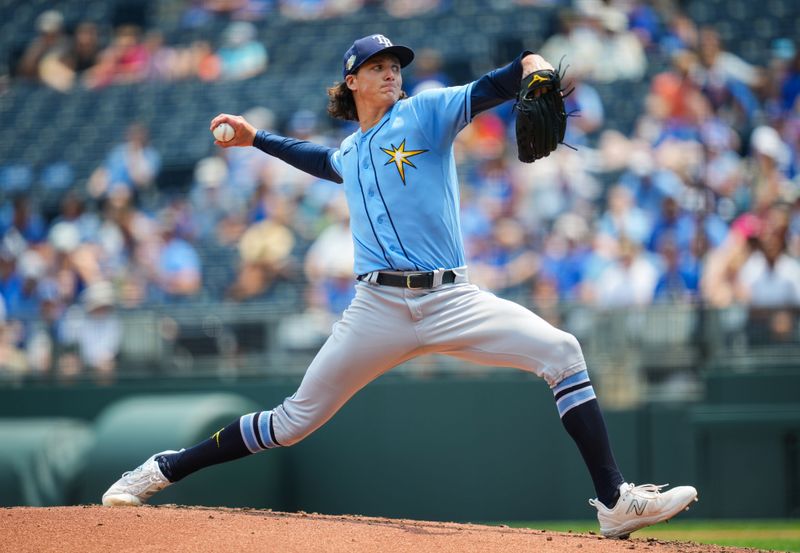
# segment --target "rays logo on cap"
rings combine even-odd
[[[367,60],[371,57],[379,53],[384,52],[395,56],[400,63],[400,67],[404,67],[411,63],[414,58],[414,54],[412,50],[406,46],[394,45],[391,40],[382,34],[372,34],[356,40],[345,53],[342,59],[342,63],[343,77],[354,73]]]
[[[388,47],[393,46],[392,42],[386,37],[381,34],[377,34],[372,36],[373,39],[377,42],[384,47]]]

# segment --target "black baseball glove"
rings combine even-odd
[[[554,151],[559,143],[563,143],[568,115],[565,111],[564,99],[572,90],[562,95],[561,78],[558,71],[548,70],[539,70],[523,78],[515,106],[517,112],[516,123],[516,135],[519,161],[530,163],[547,156]]]

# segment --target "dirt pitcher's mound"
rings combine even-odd
[[[202,552],[272,551],[284,553],[333,552],[382,552],[475,552],[488,553],[535,552],[628,553],[632,550],[650,553],[725,553],[750,550],[646,539],[610,540],[592,534],[576,534],[480,525],[384,519],[353,516],[332,516],[300,513],[290,514],[258,510],[168,506],[129,508],[107,508],[99,506],[36,508],[24,507],[0,509],[0,552],[18,553],[71,552],[91,553]]]

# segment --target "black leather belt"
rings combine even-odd
[[[434,287],[434,272],[425,272],[401,274],[382,272],[378,272],[377,276],[374,282],[381,285],[412,289],[430,289]],[[442,273],[442,284],[450,284],[456,281],[456,273],[451,270],[447,270]],[[366,280],[367,275],[358,275],[357,280]]]

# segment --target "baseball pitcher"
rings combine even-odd
[[[529,163],[549,154],[563,139],[566,122],[558,73],[545,59],[527,50],[507,66],[493,70],[476,81],[461,86],[425,91],[408,99],[402,90],[402,69],[413,61],[414,52],[378,34],[357,39],[343,54],[341,82],[328,90],[330,115],[357,122],[360,127],[335,149],[258,130],[240,116],[220,114],[211,121],[211,130],[224,123],[234,128],[233,139],[215,143],[221,147],[255,147],[318,177],[343,184],[351,216],[352,235],[355,248],[356,295],[307,370],[296,393],[272,409],[244,415],[207,440],[187,449],[159,452],[115,482],[102,497],[103,505],[140,505],[153,494],[204,467],[233,460],[272,448],[292,446],[323,425],[362,387],[399,364],[422,354],[440,353],[481,364],[513,367],[540,375],[551,388],[562,423],[576,443],[591,476],[597,497],[588,501],[596,508],[601,532],[606,537],[627,537],[632,531],[671,518],[697,500],[696,488],[684,486],[661,491],[664,486],[627,484],[617,464],[577,338],[554,327],[526,308],[482,290],[469,282],[459,220],[459,189],[453,152],[453,139],[476,115],[509,100],[518,99],[518,144],[520,159]]]

